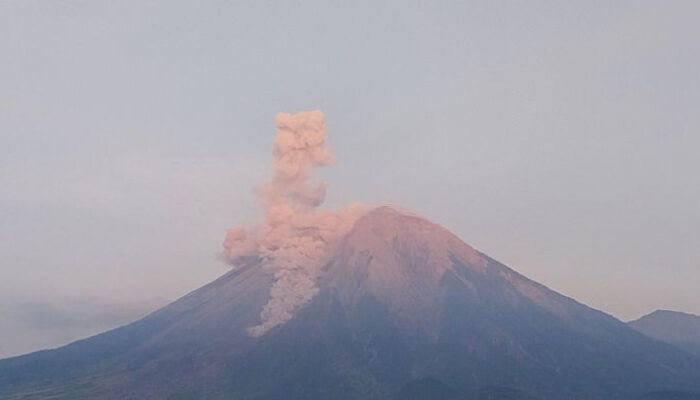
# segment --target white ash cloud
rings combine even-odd
[[[261,225],[250,228],[236,227],[228,231],[223,246],[223,256],[226,261],[235,266],[254,260],[262,260],[264,265],[273,270],[275,281],[268,301],[260,315],[261,323],[248,329],[250,336],[258,337],[270,329],[291,319],[293,313],[312,298],[318,291],[316,280],[324,263],[340,237],[349,230],[354,222],[368,208],[360,204],[349,204],[337,212],[318,208],[325,198],[326,188],[324,183],[313,181],[310,175],[312,167],[332,165],[335,161],[330,151],[325,145],[326,128],[321,111],[308,111],[295,114],[278,114],[275,119],[278,130],[273,147],[274,168],[271,182],[255,190],[265,211],[265,221]]]

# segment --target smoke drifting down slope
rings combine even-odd
[[[337,212],[319,208],[325,199],[326,187],[324,183],[313,181],[311,177],[311,168],[332,165],[335,161],[329,149],[325,145],[326,126],[321,111],[310,111],[291,114],[280,113],[275,118],[277,132],[272,151],[274,162],[272,180],[257,189],[256,193],[265,212],[265,221],[261,224],[250,228],[236,227],[228,231],[223,246],[223,258],[234,267],[255,260],[262,260],[265,267],[273,270],[275,281],[268,301],[261,312],[259,325],[249,328],[248,333],[252,336],[260,336],[271,328],[289,320],[297,309],[311,299],[318,291],[316,280],[323,265],[337,244],[339,238],[351,228],[354,222],[369,207],[356,203],[345,206]]]

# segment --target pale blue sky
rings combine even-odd
[[[214,259],[226,229],[257,214],[252,188],[267,180],[275,113],[317,109],[325,111],[329,143],[339,162],[320,174],[329,184],[328,205],[335,207],[347,201],[399,204],[446,226],[469,243],[520,272],[582,302],[627,320],[660,307],[700,314],[700,112],[700,3],[694,1],[406,2],[119,1],[0,1],[0,344],[0,357],[51,345],[103,329],[81,305],[94,303],[97,311],[122,306],[137,315],[212,280],[227,269]],[[74,308],[86,329],[51,335],[30,321],[42,303],[69,315]]]

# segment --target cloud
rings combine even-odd
[[[260,336],[272,328],[289,320],[297,309],[311,299],[318,291],[316,280],[322,266],[341,236],[349,230],[356,219],[366,211],[368,207],[358,203],[347,205],[336,212],[319,208],[325,199],[326,187],[324,183],[312,180],[311,174],[312,168],[332,165],[335,161],[330,151],[325,145],[326,126],[321,111],[308,111],[295,114],[277,114],[275,121],[278,130],[273,147],[273,173],[270,182],[258,188],[256,193],[265,212],[265,221],[260,225],[249,228],[237,227],[230,229],[223,244],[223,259],[235,266],[258,260],[274,272],[275,282],[271,290],[269,300],[261,312],[259,325],[249,328],[250,336]]]
[[[76,298],[74,299],[55,299],[39,301],[26,301],[4,302],[0,305],[0,358],[14,356],[39,349],[57,347],[81,338],[88,337],[136,320],[163,305],[167,302],[161,299],[137,303],[112,302],[91,298]]]

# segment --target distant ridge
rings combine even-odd
[[[629,322],[628,325],[640,332],[650,337],[673,345],[697,356],[700,357],[700,316],[688,313],[666,310],[657,310],[636,320]]]

